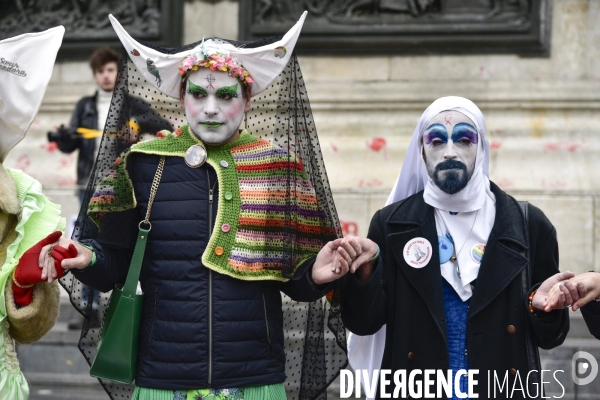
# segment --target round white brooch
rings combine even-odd
[[[414,268],[423,268],[428,264],[432,257],[433,252],[433,248],[430,242],[426,238],[419,237],[412,239],[406,244],[403,251],[403,255],[406,263]]]

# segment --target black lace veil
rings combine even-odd
[[[306,173],[317,195],[320,211],[326,214],[331,234],[321,238],[323,243],[341,236],[341,229],[330,188],[305,85],[295,53],[280,75],[267,90],[252,98],[252,108],[246,115],[242,124],[252,135],[268,140],[274,145],[291,150],[301,159]],[[326,399],[326,389],[347,364],[346,349],[346,332],[342,322],[336,293],[330,293],[331,302],[324,298],[311,303],[297,303],[284,295],[284,325],[287,379],[285,383],[288,399],[299,400]],[[97,227],[87,215],[87,206],[100,180],[105,177],[118,156],[130,146],[138,141],[142,135],[157,132],[141,132],[139,127],[145,124],[135,118],[154,118],[148,115],[140,117],[135,112],[140,100],[152,105],[156,114],[172,123],[177,128],[187,123],[184,111],[179,101],[161,93],[138,72],[127,51],[123,48],[118,71],[117,81],[99,151],[72,237],[74,240],[93,239],[97,234]],[[94,357],[100,329],[93,323],[102,319],[110,293],[100,293],[91,288],[87,289],[73,274],[68,274],[59,281],[69,294],[72,304],[85,317],[78,348],[90,364]],[[128,399],[132,396],[134,386],[107,381],[100,382],[112,400]],[[288,241],[282,250],[292,261],[297,247],[293,245],[294,230],[290,228],[294,222],[288,219],[284,228]],[[226,41],[236,46],[257,47],[277,41],[280,36],[253,42],[240,42]],[[173,54],[192,49],[200,42],[174,49],[161,48],[147,43],[145,45],[163,53]],[[291,190],[294,180],[295,168],[288,168],[287,181]],[[294,199],[290,198],[287,205],[293,207]]]

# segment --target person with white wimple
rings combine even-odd
[[[364,253],[380,253],[375,260],[359,255],[344,278],[341,300],[344,325],[353,333],[349,340],[349,358],[352,369],[370,370],[370,378],[376,369],[405,370],[408,376],[413,369],[452,371],[453,378],[459,370],[479,369],[473,391],[483,398],[487,397],[488,371],[508,380],[510,388],[520,376],[524,386],[530,370],[541,370],[537,348],[550,349],[562,344],[569,328],[568,314],[561,309],[545,313],[543,303],[549,289],[559,280],[573,276],[570,272],[559,273],[556,231],[540,209],[530,205],[524,207],[489,180],[489,149],[484,118],[478,107],[468,99],[457,97],[443,97],[432,103],[421,116],[413,135],[400,175],[384,208],[378,211],[372,219],[367,239],[349,237],[345,238]],[[540,381],[540,374],[533,373],[528,380],[530,395]],[[459,391],[467,393],[468,383],[465,375],[459,378]],[[381,397],[378,385],[377,392],[367,393],[368,398]],[[512,396],[527,396],[527,391],[516,391]],[[438,394],[435,382],[430,392]],[[455,389],[448,398],[458,398]]]

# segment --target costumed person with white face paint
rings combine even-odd
[[[103,381],[110,397],[146,400],[173,400],[217,397],[221,399],[286,399],[286,387],[290,398],[313,399],[321,396],[346,362],[344,330],[336,303],[333,261],[339,254],[341,230],[334,207],[300,70],[293,51],[306,14],[285,36],[252,43],[238,43],[221,39],[209,39],[178,49],[157,49],[133,40],[111,15],[110,20],[124,46],[114,96],[124,96],[137,90],[154,98],[164,110],[174,109],[182,126],[173,132],[161,131],[155,139],[134,145],[119,156],[116,137],[129,134],[125,121],[130,108],[114,100],[102,147],[88,192],[89,203],[81,213],[75,233],[82,243],[61,239],[60,246],[76,245],[79,256],[61,265],[73,274],[62,281],[77,306],[80,281],[104,293],[125,282],[140,224],[151,225],[139,280],[144,296],[134,388]],[[99,331],[84,327],[80,347],[86,356],[92,355]],[[82,301],[78,307],[88,318],[95,310]],[[282,292],[292,299],[306,303],[287,302],[282,311]],[[356,250],[346,243],[346,254],[356,254]],[[331,305],[322,298],[331,292]],[[259,100],[253,109],[251,99]]]
[[[29,344],[37,341],[49,331],[56,322],[59,306],[59,289],[55,278],[62,276],[63,270],[57,260],[53,276],[46,277],[48,266],[39,267],[38,260],[42,247],[57,240],[66,226],[60,215],[60,208],[43,195],[41,184],[21,171],[5,167],[3,163],[10,150],[22,140],[37,114],[52,73],[54,62],[64,34],[64,28],[60,26],[43,32],[25,34],[0,41],[0,144],[0,380],[0,399],[23,400],[29,398],[29,386],[19,367],[14,342]],[[57,258],[61,260],[70,253],[64,249],[57,249]]]
[[[538,397],[540,384],[538,347],[549,349],[562,344],[569,329],[568,314],[564,311],[543,312],[543,300],[552,285],[540,283],[553,276],[555,282],[564,276],[558,272],[558,249],[554,227],[537,207],[520,204],[488,180],[489,149],[483,115],[475,104],[461,97],[443,97],[432,103],[422,115],[415,130],[399,177],[388,200],[388,205],[373,216],[367,240],[354,237],[345,240],[360,242],[367,256],[381,252],[375,261],[364,262],[365,257],[359,256],[344,279],[342,294],[342,316],[346,327],[353,333],[349,347],[350,365],[355,369],[376,369],[405,370],[408,376],[414,370],[452,370],[452,379],[460,369],[478,369],[474,391],[481,398],[488,398],[489,371],[503,379],[508,376],[508,388],[520,387],[526,391],[496,393],[496,398]],[[435,380],[430,392],[443,394],[441,398],[459,398],[454,386],[451,393],[439,392]],[[467,379],[462,375],[459,390],[468,393]],[[369,398],[381,396],[378,391],[366,394]],[[401,396],[415,397],[415,393],[403,392]]]

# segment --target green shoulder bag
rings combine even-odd
[[[133,255],[127,277],[124,285],[116,285],[111,294],[101,329],[96,355],[89,372],[92,377],[129,384],[135,379],[138,348],[139,332],[142,310],[143,294],[137,294],[138,282],[146,245],[151,227],[149,220],[151,209],[158,187],[164,166],[165,158],[163,155],[160,160],[152,185],[145,219],[139,223],[139,231]],[[148,226],[146,230],[142,225]]]

